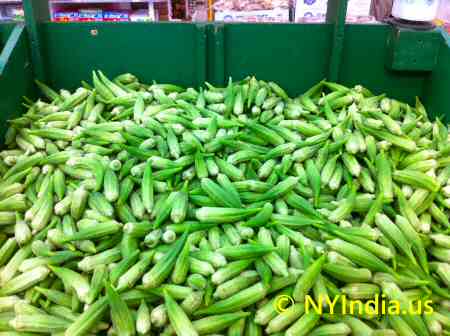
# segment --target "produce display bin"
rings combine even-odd
[[[0,33],[3,49],[0,59],[0,101],[2,132],[6,127],[5,121],[21,113],[21,103],[24,95],[35,99],[37,95],[33,82],[36,77],[55,88],[77,88],[82,80],[90,78],[92,69],[100,69],[110,76],[129,71],[136,75],[144,82],[168,82],[188,86],[197,86],[206,81],[223,86],[231,75],[235,81],[249,75],[277,82],[293,96],[300,94],[315,83],[325,78],[347,85],[362,84],[377,93],[386,93],[393,97],[412,103],[417,95],[422,100],[432,116],[444,116],[450,121],[450,40],[444,31],[417,32],[399,29],[386,25],[345,24],[346,1],[329,1],[326,24],[259,24],[207,23],[203,24],[185,23],[70,23],[64,24],[49,22],[48,1],[24,0],[26,26],[6,24],[0,25]]]
[[[450,142],[444,122],[429,122],[418,96],[430,115],[450,122],[450,38],[442,30],[418,31],[386,25],[346,25],[347,0],[329,0],[326,24],[169,23],[56,23],[49,20],[48,0],[24,0],[25,23],[0,26],[0,138],[1,150],[0,227],[0,262],[1,330],[71,336],[148,333],[152,325],[165,335],[216,334],[229,327],[233,334],[255,333],[295,335],[331,335],[335,327],[341,334],[372,335],[389,326],[400,335],[418,329],[417,335],[427,336],[438,327],[448,330],[445,312],[450,296],[448,289],[450,182]],[[342,308],[321,317],[324,300]],[[427,294],[423,308],[408,303]],[[367,325],[358,319],[345,319],[345,314],[372,320]],[[40,95],[37,85],[47,96],[33,104]],[[12,118],[14,126],[4,135]],[[400,101],[384,99],[383,93]]]

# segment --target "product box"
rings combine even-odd
[[[298,22],[319,23],[325,21],[327,10],[327,0],[296,0],[295,17],[295,21]],[[347,12],[346,21],[350,23],[375,23],[376,21],[374,17],[370,13],[372,0],[349,0],[347,6]]]
[[[295,7],[295,22],[324,22],[325,20],[327,9],[327,0],[297,0]]]
[[[208,21],[209,10],[208,5],[208,1],[202,0],[189,0],[188,3],[188,7],[187,16],[191,21],[198,22],[203,22]],[[231,9],[227,9],[221,8],[215,10],[222,12]]]
[[[79,15],[79,19],[77,19],[81,22],[86,22],[103,21],[103,13],[101,9],[79,9],[78,11]]]
[[[130,13],[129,17],[130,21],[135,22],[141,22],[154,21],[154,12],[153,15],[153,21],[150,17],[150,10],[140,9],[141,10],[136,10]]]
[[[61,12],[63,11],[59,12],[54,12],[53,15],[53,21],[60,22],[70,22],[79,21],[79,15],[78,11],[67,11]]]
[[[232,22],[289,22],[289,9],[279,8],[275,8],[277,9],[267,10],[243,11],[235,11],[231,10],[223,11],[215,11],[215,21]]]
[[[130,16],[128,12],[126,11],[104,11],[103,14],[103,21],[110,21],[119,22],[128,21],[130,20]]]
[[[24,18],[24,11],[22,6],[20,5],[10,5],[5,7],[5,16],[7,19],[18,20],[23,20]]]
[[[347,13],[347,18],[348,16],[355,17],[370,17],[371,2],[373,1],[369,0],[349,0],[348,2]]]
[[[213,5],[214,10],[221,12],[229,10],[244,11],[269,10],[279,8],[289,8],[291,4],[290,5],[290,0],[216,0]]]
[[[371,10],[372,0],[349,0],[348,4],[346,21],[353,23],[375,23],[377,22],[374,16],[371,15]]]

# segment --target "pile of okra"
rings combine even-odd
[[[323,80],[296,98],[291,98],[278,84],[249,77],[219,88],[208,83],[197,89],[162,83],[143,84],[132,73],[109,78],[98,70],[75,91],[54,90],[38,81],[43,97],[37,101],[25,100],[26,113],[10,122],[0,156],[0,336],[27,335],[168,335],[189,336],[200,335],[421,336],[450,334],[450,140],[448,128],[439,117],[431,121],[419,98],[411,105],[359,86],[349,87]],[[349,309],[355,300],[364,304],[379,297],[379,304]],[[381,311],[378,306],[395,304],[396,311]]]

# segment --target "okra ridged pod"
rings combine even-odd
[[[2,285],[2,287],[0,290],[0,295],[4,296],[19,293],[26,289],[31,287],[45,279],[51,271],[45,266],[40,266],[33,269],[23,273],[11,279]]]
[[[70,269],[66,268],[51,266],[50,268],[53,273],[62,280],[67,288],[73,288],[76,294],[81,301],[86,302],[90,290],[90,286],[88,280],[82,275]]]
[[[62,318],[49,315],[45,314],[24,314],[22,315],[16,315],[14,319],[10,321],[10,325],[18,332],[26,332],[49,333],[56,333],[65,331],[70,324],[70,321]]]
[[[228,208],[210,207],[202,207],[196,211],[196,217],[200,222],[221,223],[236,222],[251,216],[255,214],[260,210],[259,208],[247,209]]]
[[[267,291],[267,287],[263,283],[258,283],[254,285],[237,293],[226,299],[216,302],[210,306],[206,308],[200,310],[194,313],[194,315],[207,315],[225,313],[235,312],[249,306],[258,301],[266,295]]]
[[[239,259],[251,259],[263,256],[277,249],[272,246],[263,244],[253,243],[249,244],[244,244],[237,246],[225,246],[218,249],[217,251],[224,256],[232,260]]]
[[[114,247],[114,248],[101,252],[98,254],[85,257],[78,263],[78,268],[83,271],[88,272],[94,270],[98,266],[104,264],[109,264],[113,262],[118,261],[121,257],[121,253],[120,248]]]
[[[403,253],[415,264],[417,263],[414,256],[412,252],[411,246],[407,239],[402,232],[387,216],[382,214],[378,214],[375,218],[375,222],[378,227],[385,236],[393,243],[395,247]]]
[[[284,330],[288,327],[299,318],[301,317],[304,312],[304,304],[300,303],[295,303],[270,321],[265,330],[267,333],[271,333],[280,332]]]
[[[248,287],[258,281],[259,277],[258,273],[255,271],[245,271],[238,276],[230,280],[219,285],[214,293],[214,297],[218,299],[225,299],[230,296]]]
[[[320,316],[316,313],[314,312],[310,312],[303,315],[292,325],[287,329],[285,335],[287,336],[302,335],[300,336],[306,335],[304,336],[309,335],[309,333],[316,325],[319,320]]]
[[[218,285],[234,277],[239,274],[246,269],[253,263],[253,259],[242,259],[244,260],[239,260],[229,263],[225,266],[214,273],[211,277],[212,282],[217,285]]]
[[[301,302],[305,302],[305,297],[313,286],[317,278],[321,271],[322,266],[325,261],[325,256],[322,256],[318,259],[308,267],[298,280],[295,286],[293,293],[293,297],[295,301]]]
[[[114,327],[118,334],[123,335],[135,335],[135,325],[133,317],[126,303],[114,289],[112,288],[110,284],[106,283],[106,287],[107,301],[110,307],[111,311],[111,317]]]
[[[352,331],[350,327],[346,324],[342,322],[338,323],[332,324],[325,324],[314,329],[309,335],[314,336],[321,336],[330,335],[328,336],[337,335],[341,336],[344,335],[348,335],[352,333]]]
[[[391,300],[397,300],[401,310],[402,311],[410,312],[408,310],[409,303],[406,297],[399,287],[393,283],[385,282],[382,286],[383,293]],[[416,334],[421,335],[429,335],[427,328],[423,319],[421,315],[415,315],[408,313],[401,316],[402,320],[404,320],[408,326],[412,328]]]
[[[166,290],[164,293],[164,299],[167,312],[171,325],[175,330],[176,334],[179,335],[194,336],[199,334],[194,327],[192,323],[189,319],[185,313],[172,297],[171,297]]]
[[[327,243],[332,249],[341,254],[345,256],[357,264],[363,267],[366,267],[371,270],[384,272],[391,273],[392,269],[380,259],[371,253],[361,248],[356,245],[345,242],[342,240],[336,239],[334,240],[327,241]]]
[[[154,288],[161,284],[168,276],[172,270],[176,262],[178,255],[183,248],[186,242],[187,238],[187,232],[174,243],[174,244],[169,252],[148,272],[144,274],[142,280],[144,287],[149,288]]]

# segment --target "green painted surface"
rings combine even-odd
[[[339,80],[344,84],[349,85],[361,84],[369,88],[376,93],[387,93],[392,97],[413,103],[415,96],[421,96],[425,80],[427,73],[421,72],[405,72],[389,70],[386,65],[387,59],[386,44],[387,38],[391,28],[385,25],[355,25],[346,25],[344,52],[343,61],[341,67]]]
[[[19,116],[24,110],[21,105],[23,96],[31,97],[34,93],[34,89],[32,72],[28,49],[28,40],[23,25],[16,25],[12,31],[0,55],[0,92],[1,92],[0,107],[0,138],[2,138],[6,129],[6,120]]]
[[[224,24],[216,24],[214,25],[208,25],[206,29],[207,31],[207,77],[208,81],[214,84],[219,85],[223,85],[226,80],[225,75],[225,61],[224,38]]]
[[[317,82],[327,76],[331,43],[332,25],[308,24],[297,25],[291,24],[230,24],[224,26],[225,78],[231,76],[236,80],[243,78],[248,75],[255,75],[258,79],[272,80],[278,83],[292,95],[301,93]]]
[[[327,6],[326,22],[333,24],[333,35],[329,66],[328,74],[327,78],[332,81],[337,81],[339,77],[339,72],[342,61],[345,33],[345,24],[346,20],[347,8],[348,0],[331,0],[327,2]]]
[[[326,76],[330,51],[331,25],[300,25],[278,24],[267,25],[251,24],[239,24],[208,26],[189,24],[157,24],[135,23],[131,24],[103,23],[70,24],[42,23],[41,30],[44,58],[46,62],[46,75],[51,86],[73,88],[82,80],[88,78],[93,69],[102,69],[111,76],[126,71],[134,73],[145,81],[155,80],[195,86],[206,80],[219,85],[223,84],[229,76],[238,79],[254,73],[259,78],[275,80],[286,87],[290,93],[299,93]],[[96,30],[97,35],[92,35],[92,30]],[[315,36],[321,36],[319,41]]]
[[[23,0],[23,5],[25,16],[25,23],[26,25],[30,43],[30,53],[33,65],[33,69],[34,77],[42,81],[47,81],[44,60],[42,53],[42,45],[41,36],[39,30],[39,22],[48,21],[50,20],[49,2],[47,1]]]
[[[5,23],[0,23],[0,44],[2,48],[6,43],[6,42],[9,37],[9,36],[16,24],[15,23],[11,23],[7,22]]]
[[[387,45],[388,59],[387,64],[390,69],[404,71],[432,71],[435,67],[438,61],[439,55],[439,50],[441,43],[441,35],[439,31],[430,32],[420,31],[415,31],[399,28],[401,29],[392,29],[391,33],[388,36]]]
[[[65,24],[51,23],[41,23],[41,33],[47,78],[51,85],[57,87],[74,88],[78,86],[81,80],[91,79],[91,70],[102,69],[107,75],[112,76],[125,72],[132,72],[148,83],[152,80],[175,83],[183,85],[198,85],[205,79],[206,65],[206,39],[204,29],[193,24],[172,23],[162,24],[136,23],[88,23],[84,24],[70,23]]]
[[[446,121],[450,123],[450,37],[443,31],[438,65],[434,70],[427,78],[425,82],[422,98],[427,108],[430,115],[435,116],[445,116]]]

